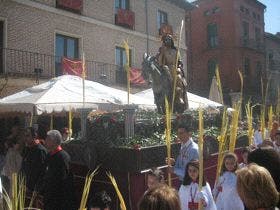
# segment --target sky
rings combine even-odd
[[[267,6],[265,13],[264,12],[265,20],[265,31],[270,33],[275,34],[276,32],[280,32],[280,0],[258,0],[262,3]]]

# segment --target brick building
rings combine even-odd
[[[159,33],[164,29],[172,30],[175,34],[179,29],[181,21],[185,16],[185,9],[190,8],[190,4],[183,0],[170,1],[164,0],[141,1],[137,0],[78,0],[74,1],[64,0],[0,0],[0,74],[9,80],[1,79],[1,85],[8,81],[0,94],[0,98],[26,87],[34,85],[36,80],[27,78],[36,76],[35,69],[43,69],[39,77],[47,79],[61,74],[61,57],[65,56],[74,59],[81,59],[83,51],[85,56],[88,75],[88,79],[102,82],[106,84],[120,87],[124,86],[126,75],[122,67],[126,61],[125,51],[122,47],[123,40],[127,40],[130,47],[130,65],[136,68],[140,68],[144,52],[156,53],[161,44]],[[182,44],[180,49],[182,57],[186,59],[186,47]],[[184,35],[181,43],[185,42]],[[16,74],[17,79],[13,78]]]
[[[188,61],[189,65],[188,72],[188,80],[190,85],[191,91],[203,95],[208,96],[212,78],[215,73],[215,69],[218,64],[222,83],[226,103],[230,105],[231,101],[230,95],[240,92],[240,82],[238,70],[241,70],[244,76],[244,88],[246,94],[252,96],[256,93],[259,94],[260,81],[265,68],[264,28],[264,11],[266,6],[256,0],[199,0],[194,2],[197,8],[187,13],[186,22],[186,28],[191,28],[187,35],[187,42],[189,46],[188,55]]]
[[[280,33],[278,32],[277,34],[265,33],[266,56],[266,60],[267,68],[266,67],[267,72],[267,76],[269,84],[268,89],[268,94],[267,99],[268,99],[267,103],[276,105],[277,103],[278,94],[278,90],[280,90]]]

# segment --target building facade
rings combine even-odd
[[[175,35],[179,29],[181,21],[185,16],[185,10],[190,5],[182,0],[171,1],[165,0],[142,0],[78,0],[74,1],[66,0],[1,0],[0,5],[0,74],[6,78],[1,80],[3,84],[8,81],[0,96],[2,97],[25,87],[34,85],[34,79],[29,79],[29,77],[51,78],[62,74],[61,63],[62,56],[72,59],[81,59],[84,52],[86,62],[87,78],[91,80],[103,82],[108,85],[121,87],[125,82],[125,72],[123,66],[126,62],[126,55],[123,46],[124,39],[128,42],[130,49],[130,66],[140,69],[144,52],[156,54],[161,44],[160,34],[163,28],[173,31]],[[185,62],[186,58],[186,47],[182,43],[180,52]],[[13,82],[16,75],[18,80]],[[185,42],[184,35],[181,41]]]
[[[231,105],[231,99],[230,95],[240,92],[240,81],[238,71],[239,69],[244,77],[244,91],[250,98],[258,93],[265,68],[264,28],[264,14],[265,6],[256,0],[199,0],[194,2],[197,8],[186,14],[186,28],[190,28],[189,36],[188,58],[189,62],[188,77],[189,84],[192,91],[201,95],[208,96],[212,79],[218,65],[226,103]]]
[[[269,104],[275,105],[277,104],[278,94],[280,94],[280,83],[280,33],[278,32],[277,34],[265,33],[266,56],[266,62],[267,66],[266,71],[267,69],[268,89],[267,93],[268,91],[267,102]]]

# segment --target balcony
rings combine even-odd
[[[265,50],[265,46],[264,43],[263,43],[259,41],[257,41],[254,39],[241,38],[240,40],[240,44],[242,48],[243,47],[255,50],[262,52],[266,51]]]
[[[115,14],[115,24],[120,26],[134,30],[135,22],[135,16],[134,12],[131,11],[126,9],[118,9],[117,14]]]
[[[5,76],[7,75],[17,77],[30,77],[35,78],[38,76],[41,78],[50,78],[62,75],[61,63],[62,57],[25,51],[19,50],[14,49],[0,48],[0,76]],[[99,82],[108,85],[119,85],[126,84],[127,78],[126,73],[123,68],[118,65],[100,62],[86,60],[87,79],[93,81]]]
[[[83,5],[83,0],[56,0],[56,8],[62,9],[65,10],[76,13],[81,14],[82,9]]]

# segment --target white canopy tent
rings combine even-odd
[[[222,104],[215,102],[203,97],[193,94],[189,92],[187,92],[189,107],[189,109],[198,109],[199,107],[206,108],[215,108],[223,106]],[[140,97],[144,99],[154,100],[154,97],[152,89],[148,89],[141,92],[135,94],[135,95]]]
[[[215,101],[215,102],[223,104],[221,103],[223,103],[223,99],[218,87],[216,76],[214,76],[211,83],[209,94],[209,100]]]
[[[111,111],[120,109],[127,104],[127,92],[109,87],[93,81],[85,80],[85,103],[83,107],[83,91],[82,78],[70,75],[63,75],[41,84],[24,90],[15,94],[6,97],[0,100],[0,112],[20,112],[33,113],[39,115],[44,113],[48,113],[65,111],[74,110],[82,108],[91,108],[94,110],[98,110]],[[149,100],[130,94],[130,104],[138,105],[142,107],[154,109],[155,105]]]

